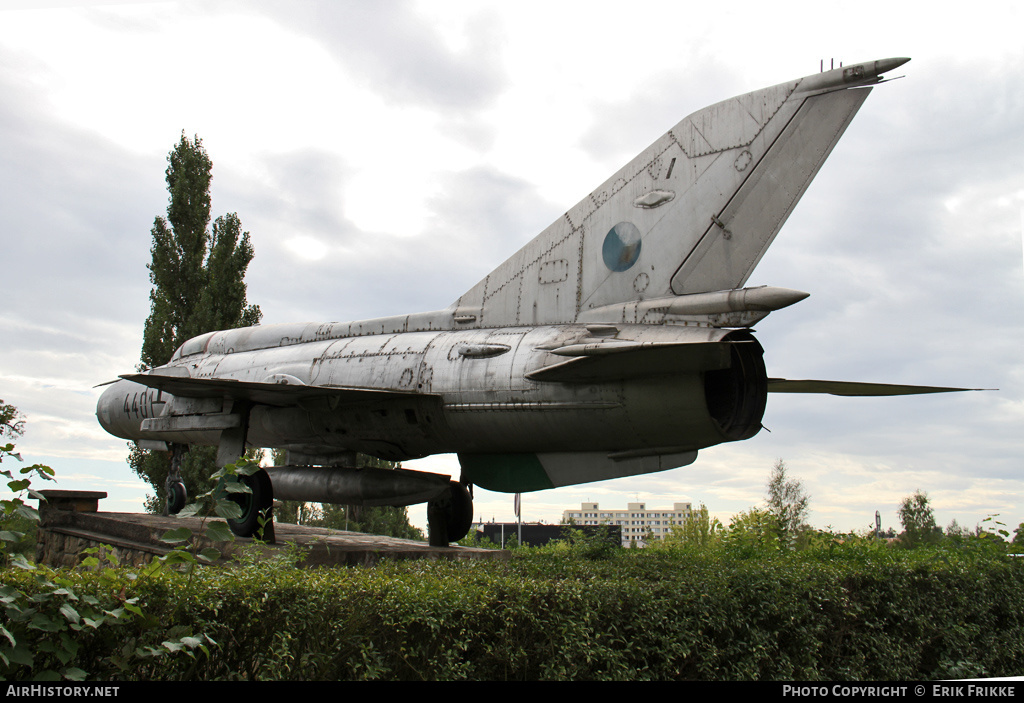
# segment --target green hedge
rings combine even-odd
[[[31,667],[13,662],[1,670],[7,678],[27,678],[42,671],[83,670],[88,679],[372,679],[575,680],[702,679],[891,680],[1020,675],[1024,670],[1024,563],[993,549],[963,544],[911,551],[839,545],[800,553],[739,554],[724,548],[626,550],[589,560],[581,549],[518,550],[510,562],[400,562],[365,568],[301,570],[282,563],[245,563],[236,568],[204,568],[188,576],[165,571],[149,575],[120,568],[52,574],[49,581],[81,601],[87,595],[110,613],[127,601],[145,614],[59,633],[22,625],[16,636],[36,654]],[[34,572],[2,571],[4,586],[30,596],[46,589]],[[47,652],[43,643],[59,635],[75,640],[74,655]],[[72,620],[60,604],[52,595],[43,607]],[[17,625],[8,610],[7,628]]]

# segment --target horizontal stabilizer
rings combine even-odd
[[[293,384],[243,381],[225,378],[190,378],[149,373],[151,374],[131,374],[120,376],[124,379],[166,392],[177,397],[208,398],[227,398],[272,406],[285,407],[294,406],[306,401],[318,399],[328,399],[333,403],[343,404],[369,402],[406,397],[420,397],[424,395],[378,389],[312,386]]]
[[[730,341],[675,344],[610,344],[572,345],[551,352],[574,357],[536,370],[525,375],[529,379],[535,381],[571,383],[616,380],[722,369],[730,365],[730,345],[747,343]],[[603,345],[607,347],[603,354],[599,351]]]
[[[770,379],[768,381],[768,392],[780,393],[829,394],[839,396],[856,396],[873,397],[923,394],[949,392],[987,390],[982,389],[905,385],[873,383],[816,380]]]

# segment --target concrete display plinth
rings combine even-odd
[[[81,491],[41,491],[48,500],[41,502],[36,561],[55,567],[73,567],[80,563],[84,550],[105,545],[120,564],[139,565],[170,552],[173,546],[161,541],[161,537],[170,530],[186,526],[199,536],[212,519],[168,517],[148,514],[98,512],[98,500],[106,497],[106,493]],[[249,538],[237,538],[233,541],[215,542],[200,536],[195,539],[196,550],[211,546],[223,554],[218,564],[230,563],[233,556],[251,545],[269,556],[291,544],[301,547],[305,555],[301,566],[352,565],[371,565],[385,559],[509,559],[508,551],[479,549],[459,546],[431,547],[427,543],[383,536],[280,523],[274,523],[276,544],[265,544]]]

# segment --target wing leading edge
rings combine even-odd
[[[183,376],[155,374],[128,374],[120,378],[168,393],[176,397],[209,399],[214,398],[226,398],[237,401],[245,401],[265,405],[283,407],[295,406],[311,400],[326,399],[336,404],[350,404],[402,398],[423,398],[425,393],[406,393],[383,389],[343,387],[309,386],[294,382],[252,382],[226,378],[191,378]]]

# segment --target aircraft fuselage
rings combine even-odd
[[[315,463],[330,463],[332,453],[359,452],[395,461],[442,453],[489,456],[581,452],[613,454],[623,469],[639,456],[684,454],[719,443],[752,436],[759,428],[765,402],[765,376],[760,347],[749,334],[741,333],[742,341],[732,342],[737,333],[705,326],[567,325],[460,330],[387,331],[388,320],[348,324],[368,330],[379,324],[383,332],[338,336],[340,325],[282,325],[224,331],[208,336],[190,350],[187,343],[168,366],[152,371],[146,386],[129,379],[112,384],[99,400],[98,415],[105,430],[127,439],[217,446],[223,429],[245,421],[247,444],[260,447],[285,447]],[[601,369],[619,356],[625,366],[613,381]],[[175,398],[176,383],[188,386],[190,397]],[[235,389],[246,384],[259,384],[249,396]],[[735,388],[728,401],[721,401],[723,384]],[[740,353],[747,368],[735,368]]]

